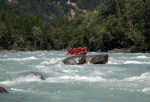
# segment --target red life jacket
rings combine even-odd
[[[85,48],[75,48],[68,50],[67,54],[70,55],[74,55],[83,54],[87,54],[88,52],[89,51]]]
[[[79,48],[74,49],[76,50],[75,53],[76,55],[80,54],[80,52]]]
[[[87,54],[88,53],[87,49],[83,48],[81,48],[81,54]]]
[[[71,55],[75,55],[75,48],[73,48],[71,54]]]

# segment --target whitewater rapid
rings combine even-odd
[[[73,94],[78,101],[87,101],[78,96],[84,95],[82,97],[94,97],[98,100],[100,99],[104,101],[103,98],[108,96],[112,95],[111,98],[114,99],[112,102],[118,101],[119,102],[118,98],[123,99],[129,95],[135,95],[134,97],[129,100],[130,101],[136,99],[136,96],[140,96],[144,98],[150,95],[150,55],[142,53],[104,53],[109,55],[108,64],[98,64],[68,65],[64,65],[62,62],[63,59],[67,57],[66,52],[58,51],[38,51],[36,52],[29,52],[7,53],[0,53],[0,86],[5,87],[9,90],[9,93],[21,94],[23,98],[24,97],[29,94],[31,95],[27,97],[39,97],[39,95],[47,99],[51,98],[54,101],[62,101],[58,99],[64,99],[64,101],[69,100],[67,96],[72,96]],[[32,75],[24,76],[24,74],[30,72],[37,72],[46,77],[46,79],[42,80],[37,76]],[[89,52],[89,54],[102,54],[97,52]],[[119,92],[121,96],[116,96]],[[111,102],[108,98],[106,102]],[[147,97],[146,102],[150,101]],[[90,96],[89,92],[94,94]],[[98,95],[103,95],[100,97],[96,96]],[[28,102],[32,102],[30,99]],[[46,99],[45,102],[49,102]],[[48,97],[50,95],[53,97]],[[41,101],[39,98],[39,102]],[[96,91],[97,95],[95,93]]]

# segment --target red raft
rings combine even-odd
[[[78,47],[80,48],[67,48],[67,54],[69,55],[73,55],[86,54],[88,53],[88,50],[84,47],[85,48]]]

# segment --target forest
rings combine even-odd
[[[23,0],[19,0],[17,0],[21,3],[8,4],[5,0],[0,0],[0,51],[5,49],[10,50],[14,49],[15,50],[26,51],[31,50],[60,50],[65,49],[68,47],[86,47],[90,51],[97,51],[101,49],[128,48],[133,47],[131,46],[150,49],[150,0],[91,0],[87,5],[89,6],[81,6],[83,4],[84,5],[87,3],[85,0],[76,0],[77,4],[78,4],[87,11],[79,10],[75,10],[75,17],[74,15],[70,21],[68,18],[67,13],[71,6],[64,4],[61,8],[58,6],[49,6],[52,8],[48,8],[48,2],[53,0],[46,0],[44,2],[38,3],[42,0],[33,0],[33,6],[29,5],[30,0],[24,0],[29,2],[24,3],[26,6],[22,5]],[[95,2],[91,7],[91,1]],[[102,2],[97,3],[96,1],[100,1]],[[85,1],[83,3],[80,1]],[[33,11],[29,9],[34,9]],[[38,6],[39,8],[35,7]]]

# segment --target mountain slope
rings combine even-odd
[[[71,10],[74,10],[72,11],[77,12],[79,9],[92,10],[97,6],[100,4],[101,0],[0,0],[0,11],[4,11],[10,13],[21,15],[23,14],[34,15],[40,15],[46,18],[53,17],[62,17],[60,16],[64,15],[68,16]]]

